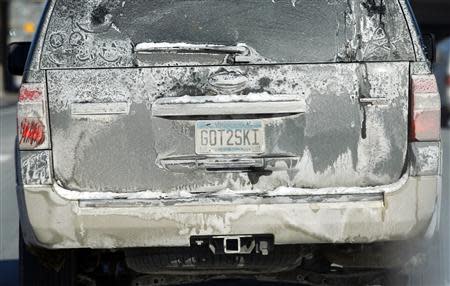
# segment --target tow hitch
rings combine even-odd
[[[193,236],[190,238],[191,248],[209,248],[214,255],[223,254],[250,254],[255,253],[267,256],[272,249],[274,242],[274,236],[269,234],[270,235],[244,235],[222,236]]]

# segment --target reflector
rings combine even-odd
[[[410,137],[411,141],[440,141],[440,126],[441,106],[437,83],[434,75],[412,75],[411,102],[411,120],[410,124],[411,128],[410,133]]]

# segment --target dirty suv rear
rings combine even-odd
[[[439,123],[440,103],[434,78],[431,74],[407,1],[328,1],[267,0],[123,1],[58,0],[49,2],[29,59],[20,97],[18,116],[18,142],[23,235],[28,244],[51,249],[85,248],[102,249],[130,249],[124,252],[128,266],[139,272],[184,268],[169,261],[157,266],[141,262],[158,248],[177,247],[215,255],[243,257],[241,269],[254,266],[246,257],[261,258],[277,254],[277,249],[286,245],[377,242],[406,240],[421,235],[433,226],[433,215],[438,213],[440,144]],[[201,267],[193,261],[188,268]],[[290,262],[298,266],[298,256]]]

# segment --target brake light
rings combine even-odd
[[[441,107],[440,97],[439,95],[437,83],[434,75],[412,75],[411,96],[411,106],[410,139],[413,141],[440,141]]]
[[[49,149],[49,144],[48,117],[45,90],[45,86],[41,84],[23,84],[20,89],[17,114],[18,130],[19,146],[21,150]]]
[[[447,75],[446,80],[446,86],[450,87],[450,75]]]

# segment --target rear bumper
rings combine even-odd
[[[19,187],[19,200],[25,239],[27,243],[49,248],[117,248],[134,247],[189,246],[191,235],[230,235],[253,234],[274,234],[276,244],[345,243],[363,243],[409,239],[422,234],[427,230],[434,214],[439,212],[440,176],[424,176],[422,177],[406,177],[394,185],[375,188],[356,189],[319,190],[313,195],[275,197],[271,198],[207,198],[200,200],[170,201],[132,200],[85,200],[64,198],[56,188],[50,186],[42,187]]]

